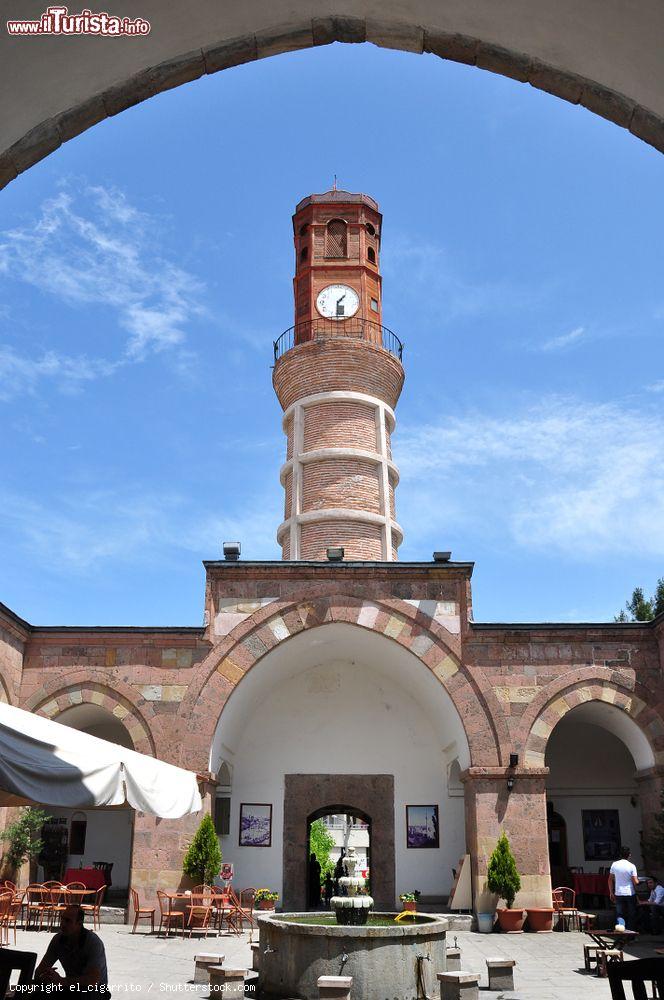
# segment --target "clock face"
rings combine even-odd
[[[342,320],[352,317],[357,311],[359,307],[359,297],[356,291],[349,286],[342,284],[332,284],[321,290],[316,299],[316,306],[320,314],[327,318],[335,320]]]

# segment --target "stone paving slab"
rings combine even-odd
[[[202,952],[218,952],[225,955],[225,960],[230,966],[251,969],[250,931],[245,931],[241,936],[227,933],[218,936],[214,933],[183,938],[173,933],[168,937],[160,937],[139,931],[133,936],[127,926],[103,925],[98,933],[105,945],[111,991],[114,998],[151,995],[158,996],[207,997],[210,993],[208,984],[193,984],[195,955]],[[16,945],[18,949],[38,952],[38,962],[42,957],[51,938],[51,933],[19,930]],[[253,940],[258,941],[258,933],[253,931]],[[13,937],[9,947],[13,947]]]
[[[517,935],[452,932],[447,939],[451,947],[455,936],[462,955],[462,971],[480,972],[480,1000],[594,1000],[611,1000],[608,982],[584,971],[582,946],[591,940],[582,933],[523,934]],[[103,925],[99,933],[105,945],[114,998],[153,995],[207,998],[209,991],[208,985],[193,984],[195,954],[203,952],[217,952],[225,954],[228,965],[250,969],[252,965],[249,930],[239,936],[230,934],[187,937],[173,934],[167,938],[140,932],[133,936],[127,926]],[[501,956],[516,959],[514,991],[502,992],[489,991],[486,958]],[[19,949],[36,951],[41,960],[51,936],[48,932],[19,931],[16,945]],[[664,944],[661,938],[643,938],[626,952],[625,959],[652,956],[655,948]],[[258,941],[257,931],[253,931],[253,940]]]

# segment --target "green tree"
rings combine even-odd
[[[38,855],[42,849],[43,845],[41,835],[43,825],[50,817],[44,810],[34,807],[27,807],[22,810],[17,819],[10,823],[0,835],[0,839],[9,843],[4,853],[4,863],[14,871],[18,870],[25,861]]]
[[[211,884],[220,871],[222,859],[222,854],[213,822],[209,814],[205,814],[183,860],[183,872],[198,884]]]
[[[625,607],[613,620],[620,622],[634,621],[639,622],[651,621],[660,614],[664,613],[664,578],[660,578],[657,583],[654,595],[651,599],[647,599],[641,586],[634,588],[631,599],[626,603]]]
[[[334,839],[326,828],[323,819],[318,819],[311,824],[310,831],[309,853],[315,853],[318,861],[321,867],[321,883],[323,882],[327,874],[332,874],[335,866],[334,862],[331,857],[331,851],[335,845]]]
[[[664,614],[664,578],[660,578],[657,583],[655,593],[652,600],[653,606],[654,617],[658,617],[660,614]]]
[[[514,856],[511,850],[507,836],[503,830],[489,861],[487,876],[487,882],[489,890],[505,900],[508,909],[512,908],[515,897],[521,887],[521,883]]]

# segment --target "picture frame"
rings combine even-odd
[[[440,847],[439,836],[439,808],[437,804],[428,805],[406,805],[406,845],[408,849],[436,849]]]
[[[258,803],[241,803],[240,808],[239,841],[239,846],[256,847],[271,847],[272,812],[272,804]]]

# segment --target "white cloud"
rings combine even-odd
[[[579,326],[567,333],[550,339],[546,341],[541,345],[540,350],[547,352],[560,350],[568,347],[578,342],[584,336],[586,331],[584,327]]]
[[[40,357],[32,358],[19,355],[9,347],[0,345],[0,400],[6,401],[18,395],[34,392],[40,382],[46,380],[51,380],[56,383],[60,391],[68,394],[80,391],[85,384],[101,376],[111,374],[118,365],[98,359],[91,359],[84,356],[69,357],[52,352],[42,353]]]
[[[444,246],[430,243],[414,243],[407,235],[391,234],[382,257],[383,271],[387,284],[391,283],[401,290],[400,297],[417,300],[418,308],[428,310],[440,323],[461,317],[501,313],[532,307],[542,300],[543,290],[523,287],[504,281],[476,282],[464,275]]]
[[[664,393],[664,379],[660,379],[646,386],[646,391],[653,393]]]
[[[75,196],[64,189],[41,205],[40,216],[27,225],[4,232],[0,238],[0,271],[72,306],[100,305],[111,309],[128,336],[122,350],[124,358],[132,361],[143,360],[149,353],[175,349],[185,342],[188,325],[205,313],[200,300],[205,287],[197,278],[159,253],[160,235],[155,222],[128,202],[125,193],[96,186],[85,188]],[[87,369],[98,374],[108,374],[104,362],[91,362]],[[73,359],[61,359],[61,370],[74,363]]]
[[[89,574],[100,559],[123,564],[164,564],[184,551],[209,558],[220,557],[220,545],[225,540],[240,538],[245,558],[279,558],[275,537],[279,516],[277,490],[274,495],[223,516],[196,507],[194,500],[177,493],[144,491],[139,485],[129,485],[121,490],[77,488],[73,486],[59,496],[56,492],[45,505],[31,497],[8,491],[0,492],[0,524],[19,545],[37,557],[43,565],[57,565],[76,574]]]
[[[400,467],[403,485],[399,492],[399,517],[408,536],[465,528],[498,544],[503,537],[529,550],[551,549],[570,555],[622,554],[664,556],[664,421],[656,412],[642,413],[613,404],[594,404],[552,397],[520,415],[494,417],[478,413],[452,417],[435,425],[412,428],[401,427],[395,439],[396,460]],[[439,509],[441,496],[446,510]]]

